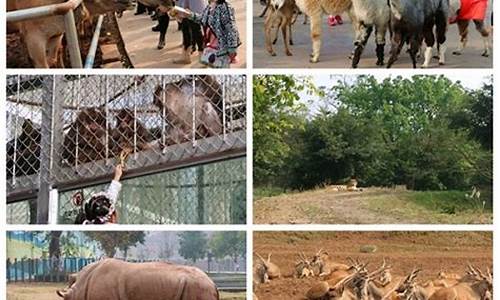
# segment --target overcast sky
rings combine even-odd
[[[456,74],[447,74],[444,76],[455,82],[460,81],[463,86],[469,89],[479,89],[486,80],[489,75],[485,72],[473,72],[469,71],[465,72],[460,72],[460,71]],[[339,74],[325,75],[312,75],[313,81],[317,87],[324,86],[328,88],[332,87],[337,81],[343,77],[347,78],[351,77],[354,78],[358,75],[345,75]],[[404,78],[409,78],[417,74],[409,74],[400,74],[392,76],[388,76],[376,74],[372,75],[380,81],[381,81],[388,77],[395,77],[400,76]],[[298,94],[300,95],[303,101],[315,100],[318,99],[317,96],[309,95],[304,91]],[[313,112],[318,108],[314,103],[310,106],[310,111]]]

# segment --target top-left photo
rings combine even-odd
[[[246,63],[246,5],[244,0],[7,0],[6,68],[173,68],[246,68]]]

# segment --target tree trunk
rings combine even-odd
[[[62,232],[63,231],[54,231],[50,232],[49,253],[49,257],[51,260],[51,267],[52,271],[58,271],[58,268],[61,255],[60,243],[60,239]]]

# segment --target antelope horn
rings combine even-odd
[[[357,274],[356,272],[345,277],[335,284],[333,288],[336,289],[342,285],[344,285],[351,281]]]
[[[270,252],[268,255],[268,257],[267,262],[270,263],[270,261],[272,253]]]
[[[394,292],[395,292],[402,282],[404,280],[400,279],[398,283],[391,288],[380,300],[384,300],[389,298],[392,294]]]
[[[323,249],[324,248],[320,248],[320,250],[315,254],[318,256],[322,253]]]
[[[368,274],[368,279],[371,279],[386,270],[386,266],[385,265],[386,263],[384,258],[383,264],[376,270]]]
[[[476,271],[470,263],[469,261],[467,265],[467,266],[471,273],[473,274],[477,274],[477,273]]]
[[[476,268],[476,269],[478,272],[480,277],[484,279],[488,279],[484,274],[479,268]]]
[[[266,261],[262,258],[264,257],[260,256],[257,252],[255,252],[256,256],[265,264],[266,264]]]
[[[302,258],[299,252],[298,254],[297,252],[298,262],[301,262],[302,260]]]
[[[418,274],[421,270],[419,269],[414,268],[412,271],[412,274],[411,272],[409,280],[412,281],[416,278]]]

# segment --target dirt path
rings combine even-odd
[[[258,0],[253,0],[253,5],[254,67],[259,68],[351,68],[351,62],[348,57],[353,47],[352,25],[347,15],[343,15],[344,25],[332,27],[327,25],[325,15],[322,23],[322,42],[320,62],[313,64],[309,62],[309,55],[311,50],[310,31],[310,24],[303,25],[303,15],[299,17],[292,30],[294,45],[290,47],[293,57],[285,56],[281,33],[275,48],[277,56],[273,57],[269,55],[265,48],[264,27],[264,18],[258,17],[263,9]],[[432,59],[430,68],[492,68],[493,60],[492,55],[487,58],[481,56],[483,44],[480,34],[475,30],[474,25],[470,24],[468,45],[461,56],[456,56],[451,53],[459,44],[458,30],[456,25],[449,26],[446,43],[448,47],[445,66],[438,66],[438,60]],[[363,53],[359,66],[361,68],[381,68],[376,65],[375,43],[373,33]],[[412,68],[409,55],[403,51],[398,61],[394,64],[393,68]],[[385,53],[387,62],[389,54],[390,42],[388,33],[386,39]],[[486,25],[490,25],[491,4],[487,16]]]
[[[164,49],[160,50],[156,49],[159,37],[159,32],[152,32],[151,28],[158,23],[151,20],[150,16],[145,14],[137,16],[133,15],[135,11],[125,11],[122,18],[118,19],[120,30],[128,55],[133,64],[134,68],[205,68],[202,64],[198,62],[198,54],[193,54],[192,59],[192,63],[188,65],[175,64],[174,60],[180,58],[182,39],[182,34],[178,29],[177,23],[173,18],[170,22],[166,38],[166,45]],[[230,3],[235,9],[237,25],[242,43],[238,50],[238,63],[231,65],[232,68],[244,68],[246,64],[246,1],[242,0],[235,0]]]
[[[418,276],[418,281],[425,281],[436,277],[437,273],[442,270],[459,274],[463,274],[468,262],[484,269],[492,266],[492,233],[478,232],[254,232],[254,250],[261,255],[273,254],[271,260],[279,266],[285,278],[254,286],[254,291],[260,299],[281,299],[285,300],[296,299],[302,299],[308,289],[318,280],[317,278],[299,279],[290,277],[296,260],[298,251],[303,251],[309,258],[321,248],[326,250],[335,262],[347,263],[347,257],[357,258],[365,262],[369,262],[368,268],[371,270],[379,266],[384,257],[392,267],[391,272],[394,280],[406,275],[415,266],[422,269]],[[375,246],[377,250],[373,253],[361,253],[360,248],[365,245]]]
[[[56,295],[56,291],[63,288],[67,286],[66,284],[62,283],[8,283],[7,286],[7,300],[34,300],[32,299],[41,300],[60,300],[61,298]],[[246,294],[242,292],[237,293],[221,292],[220,295],[221,300],[243,300],[246,298]]]
[[[311,223],[318,224],[396,224],[400,223],[407,224],[450,223],[488,223],[489,216],[471,213],[450,215],[429,210],[406,200],[409,195],[410,191],[402,191],[378,188],[366,188],[361,192],[343,192],[333,191],[328,188],[293,194],[289,194],[266,198],[254,201],[254,223],[259,224],[307,224]]]
[[[254,213],[255,223],[268,223],[277,224],[290,223],[294,224],[323,223],[350,223],[354,224],[365,223],[396,223],[400,221],[397,217],[377,214],[365,208],[364,199],[370,196],[384,194],[380,191],[368,191],[360,193],[344,192],[330,192],[326,189],[297,194],[285,195],[263,199],[254,202]]]

